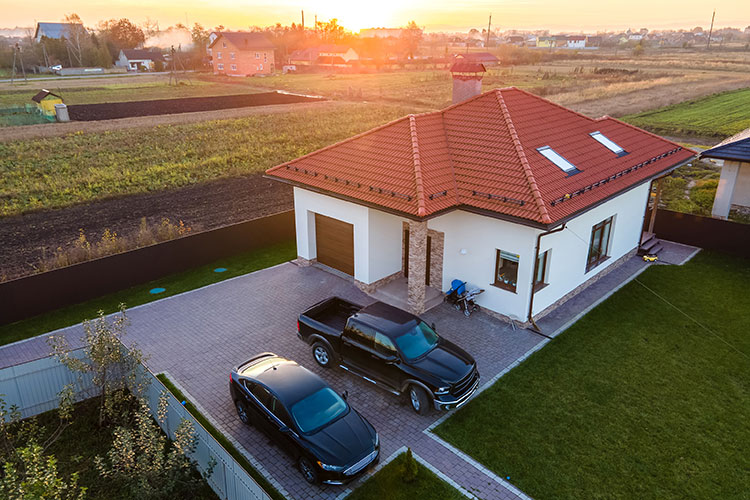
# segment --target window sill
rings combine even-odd
[[[596,261],[592,263],[587,265],[585,273],[586,272],[587,273],[591,271],[602,264],[610,259],[610,257],[609,256],[605,256]]]
[[[517,287],[513,286],[500,282],[494,282],[496,283],[491,283],[491,287],[492,286],[514,293],[518,293],[516,291]]]
[[[545,288],[550,284],[542,282],[540,283],[536,283],[533,288],[533,289],[535,293]]]

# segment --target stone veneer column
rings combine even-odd
[[[408,302],[411,312],[415,314],[420,314],[425,311],[426,274],[427,270],[426,268],[427,222],[411,221],[408,222],[409,228],[409,262],[408,285]]]

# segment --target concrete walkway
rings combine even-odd
[[[418,416],[402,401],[362,380],[340,370],[322,370],[313,360],[308,346],[296,338],[296,319],[299,313],[320,300],[335,294],[365,305],[373,300],[346,280],[314,267],[300,267],[287,263],[130,309],[128,313],[131,322],[125,343],[138,345],[149,357],[148,366],[154,373],[167,372],[218,428],[246,450],[254,464],[287,496],[300,499],[344,497],[358,482],[346,488],[328,486],[314,487],[307,484],[290,459],[261,433],[240,423],[228,393],[227,378],[230,369],[258,352],[271,351],[294,360],[319,374],[338,392],[348,391],[350,403],[372,423],[381,435],[381,465],[402,447],[409,446],[425,463],[467,494],[486,500],[528,498],[523,493],[472,459],[441,440],[430,430],[450,415],[433,412],[426,416]],[[428,323],[435,323],[441,335],[461,346],[475,357],[482,377],[480,392],[551,340],[530,331],[518,329],[481,312],[466,318],[445,303],[422,315]],[[540,321],[539,326],[551,337],[560,333],[584,314],[648,267],[641,259],[634,257]],[[49,355],[44,335],[3,347],[0,351],[0,368]],[[75,345],[82,334],[81,324],[60,331]]]

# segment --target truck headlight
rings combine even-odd
[[[335,472],[339,472],[343,471],[345,467],[343,466],[338,466],[326,464],[320,461],[317,461],[317,463],[323,470]]]
[[[435,392],[436,395],[444,395],[449,393],[450,389],[450,387],[439,387]]]

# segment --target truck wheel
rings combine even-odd
[[[420,415],[425,415],[429,408],[429,399],[427,395],[424,390],[420,387],[415,385],[411,385],[408,392],[408,396],[412,407],[415,412]]]
[[[325,368],[329,368],[332,364],[333,360],[333,356],[328,346],[322,342],[316,342],[312,347],[312,351],[314,359],[321,367]]]

